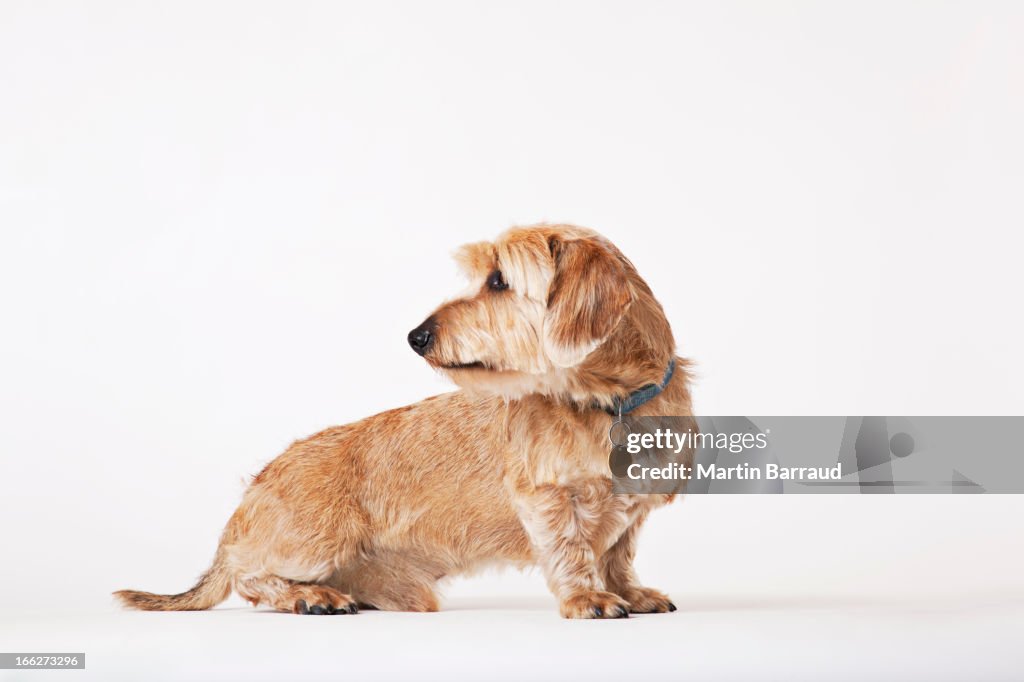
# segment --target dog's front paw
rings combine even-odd
[[[621,595],[629,604],[630,613],[662,613],[674,611],[678,609],[665,594],[655,589],[643,587],[637,587],[624,590]]]
[[[562,601],[560,605],[560,612],[563,617],[578,619],[597,619],[624,618],[628,617],[630,606],[628,602],[613,593],[601,591],[586,591],[577,593]]]

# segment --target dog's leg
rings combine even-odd
[[[665,594],[657,590],[641,586],[633,568],[633,564],[636,548],[636,540],[640,527],[648,514],[648,510],[644,510],[615,543],[601,558],[599,563],[602,577],[607,589],[627,600],[631,613],[660,613],[677,610],[675,606]]]
[[[358,612],[358,607],[352,597],[328,586],[310,583],[302,583],[274,576],[244,578],[236,583],[237,592],[255,605],[265,602],[277,610],[302,614],[322,615],[327,614],[348,614]]]
[[[403,557],[394,552],[382,556],[378,556],[347,566],[338,574],[330,579],[329,583],[341,590],[350,592],[358,603],[382,610],[393,611],[434,612],[440,610],[434,590],[434,586],[443,573],[433,565],[429,557]]]
[[[558,598],[561,615],[568,618],[617,618],[629,616],[629,603],[617,595],[604,590],[593,546],[600,546],[606,523],[602,523],[609,501],[608,484],[605,480],[589,483],[577,484],[570,487],[547,484],[536,487],[528,494],[517,496],[521,519],[529,536],[552,593]]]
[[[375,608],[388,611],[435,612],[439,610],[438,600],[431,584],[410,581],[406,583],[398,582],[391,582],[387,584],[360,586],[360,590],[356,595],[359,602],[370,605]]]

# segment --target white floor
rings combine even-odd
[[[85,671],[0,671],[0,679],[179,680],[599,680],[766,679],[932,680],[1020,679],[1024,672],[1024,594],[929,595],[911,598],[814,594],[767,597],[698,593],[679,599],[680,610],[673,614],[637,616],[621,621],[564,621],[556,616],[552,600],[537,598],[451,598],[437,614],[361,613],[355,616],[304,617],[234,606],[198,613],[133,613],[115,609],[61,612],[60,605],[44,611],[5,614],[0,633],[5,651],[87,651]]]
[[[44,544],[5,562],[0,589],[0,652],[86,652],[85,671],[0,671],[0,680],[474,680],[705,680],[709,679],[904,680],[1024,680],[1024,542],[1020,530],[1024,496],[976,495],[694,496],[653,514],[641,537],[637,568],[641,578],[673,596],[678,612],[612,621],[561,620],[538,572],[487,572],[445,585],[441,613],[427,614],[363,612],[353,616],[298,616],[254,609],[235,597],[213,611],[194,613],[143,613],[120,610],[109,596],[113,589],[128,587],[170,592],[183,590],[207,564],[218,529],[212,523],[205,538],[178,527],[159,536],[160,545],[124,544],[114,530],[100,525],[78,545],[74,534],[60,548]]]

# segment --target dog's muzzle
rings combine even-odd
[[[407,338],[410,346],[418,355],[423,356],[428,352],[433,345],[436,338],[437,323],[433,317],[429,317],[419,326],[409,332]]]

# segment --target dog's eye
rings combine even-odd
[[[487,287],[493,291],[500,291],[508,289],[508,284],[506,283],[500,270],[495,270],[487,277]]]

